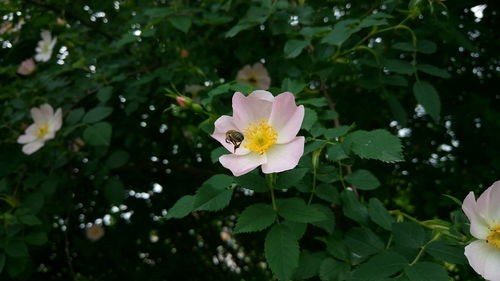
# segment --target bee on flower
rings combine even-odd
[[[31,113],[34,123],[27,128],[24,135],[18,136],[17,143],[24,144],[22,149],[23,153],[29,155],[40,149],[44,144],[47,141],[54,138],[56,133],[62,127],[62,111],[60,107],[55,113],[52,107],[48,104],[44,104],[37,108],[32,108]]]

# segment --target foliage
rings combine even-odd
[[[468,191],[490,185],[497,177],[500,118],[498,96],[492,94],[498,78],[499,60],[495,38],[497,4],[489,3],[482,18],[475,17],[469,8],[482,3],[409,0],[359,1],[74,1],[7,0],[0,3],[3,21],[0,34],[0,235],[0,280],[273,280],[469,280],[479,278],[468,267],[462,251],[470,237],[464,215],[452,198],[463,198]],[[256,88],[234,81],[239,68],[261,61],[272,76],[270,92],[276,94],[289,90],[305,108],[305,118],[299,135],[307,137],[304,154],[295,170],[265,175],[258,170],[235,178],[216,161],[225,152],[210,136],[219,115],[231,115],[231,96],[236,90],[248,94]],[[63,128],[37,152],[27,157],[16,140],[32,122],[29,109],[44,103],[63,108]],[[49,30],[58,40],[50,61],[37,63],[36,70],[28,76],[15,73],[21,61],[34,56],[41,30]],[[85,232],[92,224],[104,225],[105,235],[95,243],[85,237]]]

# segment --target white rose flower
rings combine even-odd
[[[39,41],[36,50],[35,60],[38,61],[45,62],[49,61],[52,55],[53,49],[55,45],[57,42],[57,37],[56,37],[52,39],[52,36],[50,31],[43,30],[41,33],[42,40]]]
[[[21,135],[17,140],[17,142],[24,145],[22,149],[23,153],[29,155],[35,152],[41,148],[47,140],[53,139],[55,137],[55,133],[62,127],[62,111],[60,107],[55,113],[51,105],[44,104],[37,108],[32,108],[31,113],[34,123],[27,128],[24,135]]]

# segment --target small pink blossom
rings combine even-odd
[[[242,69],[238,71],[236,79],[238,82],[248,84],[260,90],[265,90],[269,89],[271,83],[271,79],[266,68],[260,63],[256,63],[252,66],[246,64]]]
[[[187,101],[186,97],[180,96],[178,96],[174,99],[176,99],[177,103],[179,106],[179,107],[183,108],[187,108],[186,101],[187,103]]]
[[[17,70],[17,73],[21,75],[29,75],[36,69],[36,65],[33,59],[30,58],[23,61],[19,66]]]
[[[60,108],[54,113],[53,107],[47,104],[43,104],[38,108],[32,108],[31,113],[34,123],[27,128],[24,135],[19,136],[17,142],[24,145],[22,149],[23,153],[29,155],[40,149],[44,144],[47,141],[54,138],[56,133],[62,127],[62,111]]]
[[[465,247],[465,254],[472,268],[486,280],[495,281],[500,281],[500,181],[497,181],[482,193],[476,202],[474,192],[470,192],[464,200],[462,207],[470,222],[470,231],[473,236],[478,239]]]
[[[275,97],[268,91],[258,90],[245,97],[240,91],[235,93],[232,98],[233,116],[222,116],[215,121],[215,132],[211,136],[221,143],[231,154],[222,155],[218,161],[236,176],[245,174],[260,166],[264,173],[276,173],[292,169],[296,166],[304,151],[304,137],[298,135],[304,116],[304,106],[296,106],[294,94],[287,92],[280,94]],[[227,136],[232,131],[243,135],[244,139],[237,145],[231,141],[231,136]]]
[[[189,52],[185,49],[182,49],[181,52],[181,57],[183,58],[187,58],[189,56]]]

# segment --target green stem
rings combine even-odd
[[[424,245],[421,248],[419,252],[415,258],[409,265],[409,266],[413,266],[414,264],[418,262],[418,261],[421,257],[425,251],[426,247],[431,243],[438,239],[440,235],[440,233],[438,233],[429,241]]]
[[[266,182],[270,191],[273,209],[276,213],[278,210],[276,204],[275,193],[274,195],[274,190],[276,179],[276,174],[274,173],[270,173],[272,174],[266,174]]]

